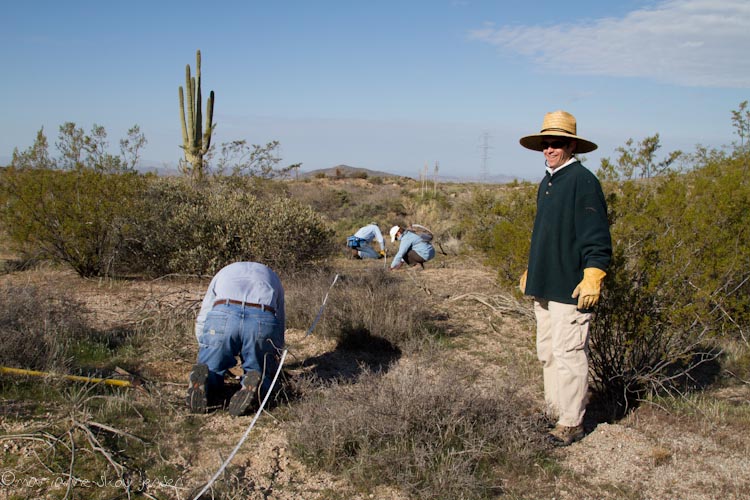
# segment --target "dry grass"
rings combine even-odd
[[[424,499],[457,498],[493,498],[509,489],[514,490],[524,479],[534,475],[534,463],[545,455],[542,426],[530,413],[531,402],[521,398],[510,388],[488,395],[472,385],[477,373],[449,362],[423,369],[421,360],[415,359],[407,364],[402,363],[383,375],[365,373],[352,385],[336,384],[325,388],[294,407],[290,441],[297,452],[308,464],[351,478],[360,489],[369,490],[384,484],[398,484],[410,497]]]
[[[0,285],[0,293],[5,298],[0,303],[0,335],[3,339],[3,347],[0,351],[0,365],[25,369],[61,371],[79,367],[95,358],[103,356],[123,342],[124,331],[97,331],[88,325],[85,318],[86,312],[84,305],[59,286],[43,287],[33,284],[26,283],[19,285]]]

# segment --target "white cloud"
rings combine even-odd
[[[746,0],[671,0],[660,3],[654,8],[634,11],[622,18],[606,18],[587,22],[579,26],[562,25],[540,26],[505,26],[496,28],[491,25],[469,32],[470,38],[490,43],[505,51],[529,57],[545,71],[565,73],[649,78],[660,82],[688,86],[746,88],[750,87],[750,59],[747,55],[750,44],[750,2]]]

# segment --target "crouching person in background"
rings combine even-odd
[[[373,222],[359,229],[354,235],[347,238],[347,246],[350,250],[353,258],[366,259],[378,259],[385,256],[385,244],[383,236],[377,224]],[[380,248],[380,252],[373,248],[373,241],[377,242]]]
[[[423,226],[415,224],[405,228],[395,225],[390,230],[390,234],[391,242],[399,241],[399,249],[390,266],[390,270],[395,270],[400,268],[404,263],[410,266],[414,266],[418,264],[424,269],[424,263],[435,257],[435,250],[431,243],[433,237],[431,232]]]
[[[284,290],[277,274],[267,266],[253,262],[236,262],[221,269],[212,279],[205,295],[194,327],[199,346],[197,361],[190,374],[190,384],[187,396],[187,403],[192,413],[204,413],[207,409],[209,396],[214,397],[223,393],[224,379],[227,370],[236,365],[236,355],[240,357],[244,374],[241,380],[241,388],[231,398],[228,409],[231,415],[238,416],[245,414],[255,402],[261,401],[270,389],[284,345],[285,317]]]

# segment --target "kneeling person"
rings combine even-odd
[[[284,346],[285,318],[284,291],[278,275],[267,266],[253,262],[236,262],[221,269],[212,279],[205,294],[195,326],[195,332],[199,345],[197,361],[191,372],[187,400],[190,410],[195,413],[204,413],[208,405],[208,395],[220,393],[223,388],[226,371],[236,365],[236,356],[240,356],[244,373],[241,382],[241,389],[234,394],[229,403],[229,412],[234,416],[242,415],[257,401],[262,400],[270,389],[273,377],[278,368],[279,355]]]
[[[353,236],[347,238],[347,247],[351,249],[353,258],[367,259],[378,259],[385,256],[385,241],[379,228],[376,223],[371,223],[359,229]],[[376,241],[380,247],[380,251],[376,251],[373,247],[373,241]]]

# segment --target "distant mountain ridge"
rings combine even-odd
[[[376,177],[407,178],[414,179],[414,177],[397,174],[360,167],[354,167],[341,164],[333,167],[313,170],[311,171],[299,172],[299,178],[331,177],[332,178],[361,178]],[[495,184],[503,184],[515,181],[523,181],[524,179],[503,175],[488,176],[484,179],[438,175],[438,182],[454,182],[458,183],[467,182],[471,182]],[[435,179],[428,175],[428,182]]]
[[[333,167],[313,170],[314,171],[302,172],[298,173],[300,178],[324,177],[341,177],[354,178],[359,177],[363,178],[370,177],[409,177],[401,175],[358,167],[354,167],[342,164]]]

